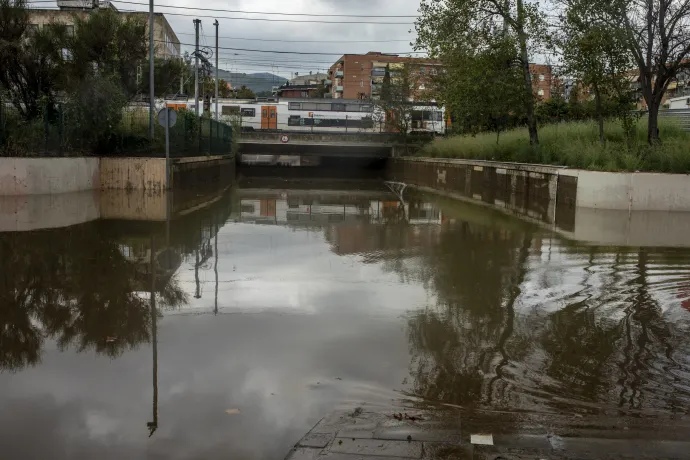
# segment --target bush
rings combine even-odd
[[[475,136],[455,136],[438,139],[420,151],[419,156],[474,159],[555,165],[592,170],[611,171],[650,171],[684,173],[690,172],[690,133],[684,132],[678,124],[669,120],[660,120],[662,145],[652,147],[647,142],[645,129],[635,129],[629,142],[619,122],[610,121],[606,122],[606,144],[599,144],[597,125],[594,121],[561,123],[544,126],[539,132],[540,144],[538,150],[530,146],[527,130],[523,128],[503,132],[498,140],[495,133],[482,133]],[[637,123],[646,125],[646,120],[642,119]]]
[[[102,75],[89,76],[69,95],[69,99],[64,108],[64,114],[67,143],[69,147],[87,150],[95,154],[111,153],[117,143],[115,134],[123,117],[123,110],[127,103],[126,97],[116,78]]]

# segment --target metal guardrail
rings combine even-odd
[[[686,109],[669,109],[665,110],[661,110],[659,113],[660,118],[672,119],[677,121],[683,130],[690,132],[690,110]]]

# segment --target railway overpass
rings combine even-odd
[[[401,146],[396,142],[395,135],[387,133],[364,133],[360,132],[346,133],[330,133],[324,132],[316,133],[305,131],[256,131],[252,132],[243,132],[239,142],[239,156],[269,155],[274,156],[296,156],[379,159],[396,156]]]

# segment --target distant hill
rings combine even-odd
[[[244,85],[256,93],[267,91],[271,91],[273,86],[279,86],[285,84],[288,80],[282,77],[269,73],[254,73],[250,74],[230,72],[219,68],[218,72],[219,78],[229,82],[234,88],[239,88]],[[215,75],[215,69],[212,69],[211,75]]]

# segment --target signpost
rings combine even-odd
[[[169,188],[171,183],[170,170],[169,134],[169,128],[175,125],[177,116],[177,112],[173,109],[166,106],[166,107],[160,110],[157,117],[159,124],[165,128],[166,162],[166,188]]]

